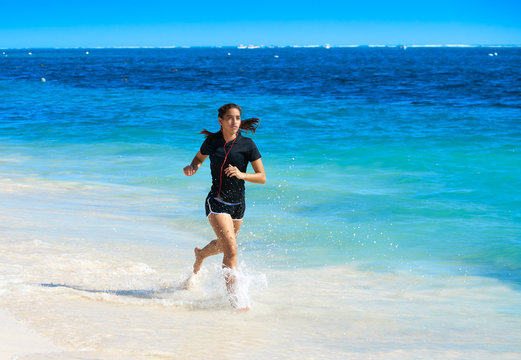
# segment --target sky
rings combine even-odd
[[[0,48],[77,47],[87,48],[92,47],[234,46],[241,45],[320,45],[329,44],[333,46],[381,44],[391,45],[468,44],[495,45],[504,44],[521,45],[521,0],[450,0],[397,0],[393,1],[377,0],[313,0],[288,1],[280,0],[242,1],[176,0],[165,1],[153,0],[128,1],[94,0],[86,1],[64,0],[18,1],[0,0]]]

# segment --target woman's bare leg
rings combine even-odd
[[[231,216],[227,214],[210,214],[208,218],[214,231],[217,236],[218,244],[224,255],[223,258],[223,267],[231,268],[232,269],[236,268],[237,256],[237,245],[235,233],[235,228]]]
[[[219,246],[223,253],[223,260],[222,265],[224,272],[226,285],[228,293],[233,306],[237,306],[232,299],[235,293],[235,286],[236,278],[233,272],[237,267],[237,250],[236,231],[240,230],[240,227],[243,221],[233,221],[231,217],[227,214],[210,214],[208,217],[214,231],[218,238]]]
[[[219,245],[219,239],[214,239],[202,249],[199,247],[194,248],[195,256],[195,260],[193,268],[193,272],[196,274],[200,269],[202,265],[203,261],[206,257],[218,254],[222,252],[222,250]]]
[[[219,254],[223,252],[221,248],[219,239],[214,239],[208,244],[203,248],[197,247],[194,250],[195,256],[195,260],[193,268],[193,272],[196,274],[200,269],[205,258],[211,256]],[[242,224],[242,220],[234,220],[233,222],[235,235],[235,239],[237,238],[240,228]]]

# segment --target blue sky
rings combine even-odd
[[[400,0],[390,1],[378,0],[354,1],[310,0],[292,1],[277,0],[251,1],[160,1],[156,0],[126,1],[95,0],[76,2],[72,0],[11,1],[0,0],[0,48],[59,47],[162,46],[233,46],[241,44],[272,45],[294,45],[329,44],[333,45],[370,44],[521,44],[521,0],[472,1],[420,0]]]

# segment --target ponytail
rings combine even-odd
[[[215,137],[220,131],[216,133],[213,133],[205,129],[204,129],[199,133],[202,134],[207,138],[214,135]]]
[[[251,118],[241,121],[240,129],[244,129],[246,132],[250,132],[253,134],[255,133],[256,129],[258,126],[260,119],[256,118]]]

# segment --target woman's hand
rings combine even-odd
[[[237,167],[233,166],[230,164],[225,170],[225,174],[229,177],[235,177],[239,179],[244,180],[245,174],[240,171],[239,170]]]
[[[199,151],[193,159],[191,164],[187,166],[183,169],[184,173],[186,176],[190,176],[194,175],[208,156],[209,155],[204,155]]]
[[[187,165],[183,170],[185,175],[187,176],[191,176],[195,174],[197,170],[193,165]]]

